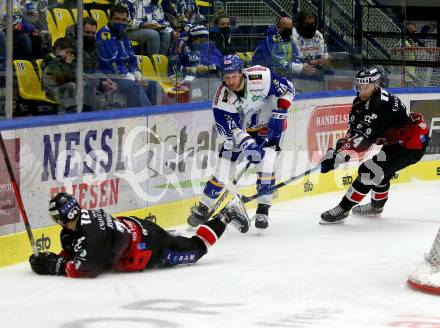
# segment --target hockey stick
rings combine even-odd
[[[208,220],[220,206],[227,197],[231,192],[227,187],[226,189],[220,197],[216,202],[211,208],[208,214]],[[236,176],[232,182],[232,185],[234,188],[237,184],[239,180],[245,173],[248,169],[252,163],[251,161],[248,161],[246,165]],[[260,150],[268,143],[268,139],[266,137],[259,147],[259,151]]]
[[[309,175],[310,174],[316,171],[321,169],[320,165],[319,165],[310,169],[299,175],[295,176],[292,177],[285,181],[279,183],[275,185],[271,188],[262,193],[257,193],[251,196],[241,196],[241,200],[243,203],[247,203],[261,196],[271,193],[276,190],[285,186],[299,179]]]
[[[1,132],[0,133],[0,146],[3,153],[8,172],[10,177],[15,196],[18,203],[19,207],[25,226],[29,239],[31,244],[32,250],[35,256],[38,256],[38,252],[33,234],[24,208],[22,200],[12,168],[11,164]]]

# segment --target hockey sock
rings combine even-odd
[[[382,208],[385,204],[388,199],[388,193],[390,186],[389,182],[388,184],[383,185],[373,186],[371,193],[371,203],[373,207]]]
[[[219,216],[218,216],[213,219],[199,226],[196,232],[196,236],[200,238],[204,242],[207,247],[214,245],[218,239],[222,235],[225,230],[226,226]]]
[[[367,195],[371,188],[371,186],[368,186],[362,183],[358,177],[353,183],[352,185],[347,191],[344,197],[339,204],[343,209],[347,211],[350,210],[354,206],[361,202],[363,198]]]

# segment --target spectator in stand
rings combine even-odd
[[[317,17],[312,13],[305,11],[301,11],[298,16],[297,29],[293,27],[293,39],[302,54],[302,61],[315,68],[315,72],[309,76],[304,76],[305,79],[311,80],[311,78],[317,80],[323,80],[324,71],[331,61],[331,57],[328,53],[323,36],[317,29]],[[310,85],[308,80],[306,83]]]
[[[193,15],[190,21],[190,25],[193,26],[201,25],[205,27],[209,30],[209,21],[204,15],[200,14],[196,14],[194,15]]]
[[[46,93],[47,97],[57,103],[57,113],[76,112],[76,73],[74,40],[65,37],[56,40],[53,47],[55,52],[54,54],[49,54],[45,59],[43,63],[43,69],[42,86]]]
[[[417,34],[417,28],[416,24],[407,21],[406,26],[405,46],[406,47],[424,47],[426,46],[424,42],[419,39],[415,34],[416,32]]]
[[[195,0],[176,0],[177,4],[177,9],[176,9],[178,17],[185,17],[187,21],[191,21],[192,17],[197,14],[199,14],[199,9],[197,5]]]
[[[171,35],[174,32],[169,23],[165,18],[164,12],[158,0],[123,0],[115,3],[126,4],[129,12],[130,24],[127,34],[128,38],[133,41],[139,42],[142,54],[150,56],[154,54],[160,54],[167,55],[170,47]]]
[[[180,55],[180,63],[183,70],[186,75],[180,85],[190,87],[193,89],[192,94],[194,98],[203,96],[211,99],[215,92],[220,79],[219,70],[220,63],[223,56],[213,43],[209,41],[209,31],[202,25],[191,28],[190,33],[190,37],[187,44]]]
[[[92,17],[84,17],[83,24],[83,59],[84,81],[84,106],[83,111],[116,108],[122,108],[126,107],[126,101],[124,96],[118,89],[118,85],[100,71],[99,55],[96,43],[97,23]],[[77,39],[77,25],[72,25],[66,28],[66,37]]]
[[[27,22],[23,17],[21,10],[17,8],[14,9],[14,14],[12,18],[13,32],[13,55],[14,59],[30,60],[33,59],[32,50],[32,44],[31,35],[34,34],[34,35],[38,33],[33,25]]]
[[[210,39],[216,46],[218,50],[224,55],[234,54],[236,52],[236,48],[232,45],[230,17],[225,11],[220,11],[215,14],[214,19],[214,26],[210,30]]]
[[[31,40],[32,48],[32,58],[44,58],[51,50],[51,36],[48,30],[46,15],[45,11],[39,14],[37,10],[35,2],[30,1],[25,3],[23,7],[24,14],[23,15],[23,20],[30,24],[34,27],[34,31],[29,34]]]
[[[290,80],[295,76],[303,73],[309,75],[315,73],[315,69],[306,63],[306,64],[301,63],[300,60],[301,55],[297,47],[291,38],[293,23],[292,19],[288,17],[281,17],[276,24],[269,27],[266,32],[266,37],[261,40],[257,47],[252,59],[252,65],[259,65],[270,68],[273,72]]]
[[[98,46],[100,66],[101,71],[105,74],[113,74],[112,79],[117,85],[119,89],[127,98],[127,107],[135,107],[146,106],[158,103],[157,92],[157,83],[143,79],[138,67],[136,56],[129,40],[125,32],[128,26],[128,10],[126,6],[119,4],[112,8],[108,25],[99,30],[96,37]],[[144,92],[143,87],[147,89],[148,95]]]

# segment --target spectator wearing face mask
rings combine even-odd
[[[324,68],[331,62],[331,58],[328,53],[322,33],[317,30],[317,19],[315,15],[309,12],[301,11],[298,16],[297,26],[293,28],[293,39],[297,46],[300,50],[302,55],[303,61],[316,68],[316,72],[312,75],[317,76],[322,76]]]
[[[116,83],[118,87],[127,97],[127,107],[138,107],[152,105],[150,99],[156,96],[157,85],[150,81],[146,81],[142,76],[137,64],[137,60],[134,51],[128,38],[125,32],[128,26],[128,10],[126,6],[119,4],[112,8],[108,25],[99,30],[96,37],[99,55],[100,69],[103,73],[108,75]],[[143,87],[147,89],[148,95],[144,92]]]
[[[234,54],[236,51],[236,49],[232,43],[231,32],[231,27],[230,18],[228,14],[223,11],[218,11],[214,17],[214,26],[210,30],[210,39],[216,46],[219,51],[224,55]]]
[[[124,95],[120,91],[116,83],[100,71],[99,55],[96,43],[97,23],[92,17],[84,17],[83,24],[83,58],[84,84],[84,104],[83,111],[95,110],[126,107],[126,103]],[[66,36],[77,40],[77,25],[72,25],[67,27],[66,32]]]
[[[219,80],[219,69],[222,57],[223,57],[221,53],[209,39],[209,33],[205,26],[199,25],[191,28],[189,33],[190,37],[179,57],[181,66],[184,72],[185,77],[181,85],[190,87],[194,90],[199,89],[201,90],[196,91],[197,96],[206,96],[210,99],[210,95],[215,93],[216,87]]]
[[[308,75],[314,73],[314,68],[306,63],[304,64],[300,62],[301,54],[291,37],[292,33],[293,22],[291,18],[287,17],[283,17],[278,20],[277,25],[272,25],[267,29],[265,38],[262,39],[258,45],[252,59],[252,65],[259,65],[270,68],[275,73],[288,79],[303,73]]]
[[[72,112],[76,112],[76,73],[74,40],[67,37],[56,39],[53,48],[55,52],[47,56],[43,63],[43,67],[42,86],[48,98],[56,102],[58,113]]]

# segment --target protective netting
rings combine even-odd
[[[409,276],[408,283],[411,287],[422,291],[436,294],[440,294],[440,229],[439,229],[433,245],[429,253],[425,257],[425,261]]]
[[[275,23],[278,17],[275,11],[268,4],[263,1],[238,1],[234,2],[226,2],[226,7],[224,8],[229,15],[235,17],[237,25],[250,25],[254,26],[263,25],[270,25]]]
[[[429,67],[430,63],[437,63],[440,59],[440,47],[394,47],[391,52],[391,59],[405,61],[416,61],[423,62],[424,66],[420,65],[412,66],[405,64],[401,66],[396,66],[390,67],[390,71],[394,78],[391,82],[391,86],[413,87],[436,86],[440,86],[440,67]]]
[[[429,253],[426,257],[426,261],[430,264],[435,272],[440,272],[440,229],[439,229],[433,245]]]

